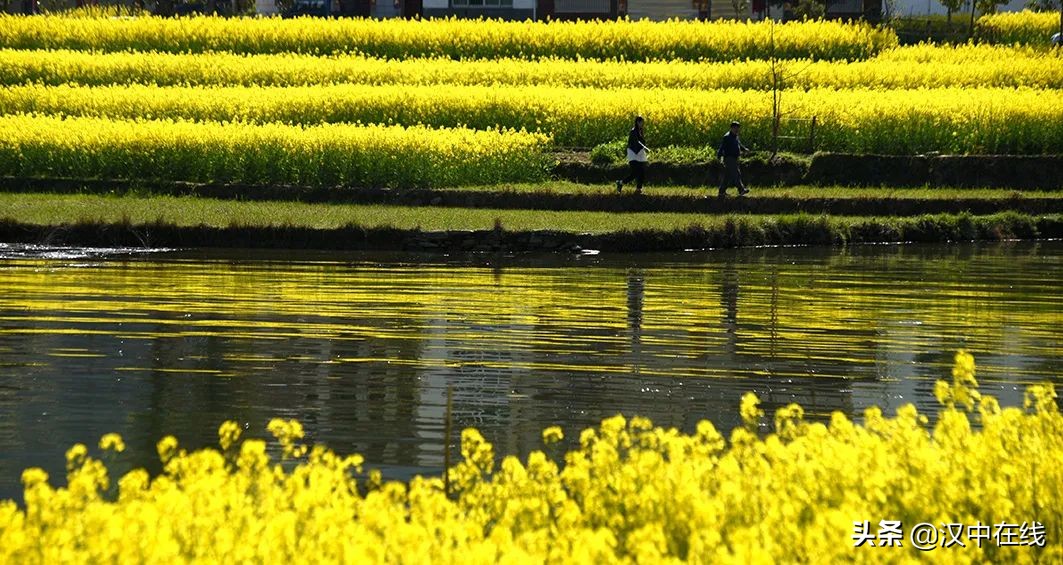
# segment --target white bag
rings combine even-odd
[[[648,152],[645,148],[636,153],[629,148],[627,150],[627,161],[631,161],[648,162]]]

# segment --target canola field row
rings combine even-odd
[[[767,90],[773,87],[772,63],[761,59],[706,63],[678,60],[644,62],[549,58],[531,60],[510,58],[459,60],[443,57],[392,59],[354,55],[317,56],[294,53],[247,55],[229,53],[99,52],[68,50],[20,50],[0,49],[0,84],[93,85],[138,84],[204,86],[302,86],[344,84],[548,85],[606,89],[629,88],[666,88]],[[871,59],[850,62],[804,59],[788,60],[776,65],[782,89],[836,88],[912,89],[944,87],[1063,88],[1063,50],[1043,51],[1028,47],[1004,48],[980,45],[932,48],[924,46],[894,48]]]
[[[456,20],[298,19],[0,16],[0,114],[9,133],[1,142],[10,174],[104,178],[119,173],[188,180],[392,186],[451,186],[544,178],[550,148],[590,148],[624,139],[635,115],[645,116],[650,147],[703,147],[715,144],[732,119],[742,121],[744,144],[760,149],[773,147],[773,99],[779,99],[781,150],[891,154],[1063,154],[1063,54],[1032,44],[897,47],[894,32],[860,23],[812,21],[777,24],[758,22],[515,22]],[[134,146],[175,167],[123,166],[117,153]],[[310,161],[266,171],[268,163],[292,163],[318,150],[349,165]],[[114,150],[105,154],[107,143],[84,141],[91,122],[114,139]],[[245,142],[248,132],[286,132],[261,144]],[[41,156],[71,155],[85,153],[48,168]],[[188,141],[195,126],[210,132],[208,142]],[[225,167],[211,161],[207,145],[218,145]],[[280,147],[290,147],[290,160],[270,156]],[[421,159],[433,165],[407,165]]]
[[[420,20],[231,18],[209,17],[176,18],[136,17],[67,17],[61,14],[29,17],[0,15],[0,48],[189,52],[223,51],[252,54],[295,52],[319,55],[354,53],[390,58],[437,56],[462,59],[510,57],[529,58],[551,57],[592,59],[726,61],[775,57],[850,60],[867,59],[898,44],[897,35],[891,29],[833,21],[797,21],[774,25],[764,22],[674,20],[662,23],[647,21],[579,21],[525,22],[448,19]],[[1058,14],[1025,12],[987,15],[979,19],[976,36],[991,43],[1047,46],[1049,36],[1058,28]]]
[[[773,37],[776,57],[851,60],[867,58],[898,43],[894,32],[862,24],[827,21],[792,22],[773,26],[768,23],[721,20],[709,23],[698,21],[520,21],[456,19],[406,20],[401,19],[235,18],[207,17],[175,18],[140,17],[130,18],[71,18],[59,16],[0,16],[0,48],[33,49],[67,49],[101,51],[160,51],[177,53],[219,51],[250,54],[299,53],[322,55],[353,53],[394,59],[434,56],[462,59],[511,57],[532,59],[543,57],[638,60],[736,60],[768,57]]]
[[[978,20],[979,33],[985,40],[1000,44],[1010,45],[1015,44],[1046,45],[1052,34],[1060,31],[1060,16],[1059,11],[1048,11],[1036,13],[1030,11],[1014,12],[1006,12],[984,15]]]
[[[481,86],[341,85],[302,87],[163,87],[140,85],[108,87],[22,86],[0,89],[0,113],[87,116],[127,120],[141,118],[217,122],[282,123],[296,125],[314,125],[324,123],[414,125],[484,129],[504,127],[545,133],[556,146],[592,147],[626,135],[634,107],[645,117],[647,141],[658,146],[703,146],[711,144],[733,118],[744,122],[744,143],[764,148],[770,144],[772,92],[731,90],[583,89],[544,86]],[[949,88],[912,90],[818,89],[785,92],[782,99],[788,110],[799,116],[817,116],[816,148],[829,151],[908,154],[932,151],[952,152],[1038,154],[1063,149],[1063,104],[1058,91],[1041,89],[979,89]]]
[[[43,117],[0,115],[0,176],[67,178],[146,179],[272,185],[325,186],[436,186],[483,185],[542,178],[545,171],[543,150],[548,138],[540,134],[506,131],[478,131],[465,128],[442,128],[333,124],[302,127],[271,123],[260,125],[237,123],[193,123],[181,121]]]

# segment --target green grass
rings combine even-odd
[[[916,15],[899,17],[892,20],[887,23],[898,35],[899,42],[903,45],[914,44],[921,41],[948,42],[953,43],[966,41],[968,35],[970,23],[970,12],[962,10],[952,13],[951,24],[945,15]],[[980,29],[976,25],[975,32]]]
[[[955,200],[959,199],[1008,200],[1025,198],[1056,199],[1063,201],[1063,191],[1038,191],[1003,189],[926,188],[830,187],[805,186],[795,187],[760,187],[752,186],[747,198],[783,198],[797,200],[822,199],[888,199],[911,200]],[[471,186],[443,189],[447,191],[479,191],[550,192],[565,194],[592,195],[615,193],[615,186],[610,184],[589,185],[562,181],[540,183],[518,183],[484,186]],[[715,194],[716,186],[695,187],[647,185],[644,190],[647,195],[702,197],[709,193]],[[624,192],[631,190],[629,185]],[[729,192],[734,193],[733,187]]]
[[[1040,190],[952,188],[926,187],[920,188],[796,186],[784,187],[761,187],[752,185],[747,198],[753,199],[764,198],[802,200],[822,199],[843,200],[850,199],[899,200],[991,200],[1002,201],[1029,198],[1063,200],[1063,190]],[[615,195],[615,185],[611,183],[586,184],[559,180],[533,183],[507,183],[439,188],[435,189],[444,192],[477,192],[548,193],[587,196]],[[169,184],[146,181],[121,182],[91,181],[96,185],[103,183],[103,187],[78,187],[76,181],[68,182],[66,187],[57,191],[43,180],[28,187],[9,182],[5,184],[0,180],[0,193],[39,192],[74,192],[85,194],[92,192],[109,195],[126,193],[139,196],[162,195],[167,193],[159,191],[160,187],[169,188]],[[710,193],[715,194],[716,186],[656,186],[652,182],[645,187],[645,196],[657,196],[701,198]],[[251,192],[269,187],[232,187],[233,192],[244,191],[237,197],[252,197]],[[173,183],[174,190],[180,190],[184,184]],[[293,187],[291,194],[298,196],[300,188]],[[629,184],[624,193],[629,195],[633,188]],[[358,192],[357,187],[340,191]]]
[[[43,226],[67,224],[169,224],[181,227],[205,226],[218,228],[237,227],[291,227],[328,230],[354,225],[365,229],[392,228],[431,231],[492,229],[498,221],[506,231],[552,230],[575,233],[604,233],[644,231],[669,232],[697,226],[712,229],[737,220],[763,226],[791,222],[796,218],[827,218],[823,216],[795,215],[711,215],[684,213],[630,213],[484,209],[330,204],[310,204],[294,202],[246,202],[200,198],[162,196],[141,198],[85,195],[18,194],[0,194],[0,221]],[[900,225],[913,219],[832,216],[829,223],[836,227],[863,224],[873,219],[885,225]]]
[[[437,251],[527,251],[572,250],[574,246],[612,252],[662,251],[771,245],[919,242],[1054,238],[1063,237],[1063,214],[1034,214],[1011,211],[983,215],[943,213],[908,216],[846,216],[819,214],[723,214],[514,210],[277,202],[253,202],[165,196],[140,198],[79,195],[24,194],[0,196],[0,240],[25,243],[58,242],[70,245],[188,247],[249,247],[339,249],[417,249]],[[542,230],[560,234],[561,239],[541,236]],[[426,240],[423,232],[438,232]]]
[[[200,198],[160,196],[141,198],[86,195],[0,194],[0,219],[38,225],[53,225],[79,223],[168,223],[180,226],[286,226],[331,230],[353,224],[366,228],[387,227],[430,231],[492,229],[497,218],[506,230],[554,230],[574,232],[599,233],[627,230],[667,230],[682,229],[697,223],[707,225],[721,221],[720,217],[675,213],[562,212],[531,210],[511,210],[370,205],[312,204],[293,202],[246,202]]]

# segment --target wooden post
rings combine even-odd
[[[815,153],[814,145],[815,136],[815,130],[817,123],[817,117],[814,115],[812,119],[811,124],[809,138],[809,153]]]

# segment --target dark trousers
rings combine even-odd
[[[719,189],[720,193],[725,193],[727,188],[731,186],[737,187],[741,190],[745,189],[741,176],[738,157],[734,157],[724,156],[724,169],[721,182]]]
[[[628,184],[633,180],[637,180],[637,188],[642,189],[645,179],[645,167],[646,163],[641,161],[631,160],[633,161],[629,161],[630,173],[626,178],[621,181],[624,184]]]

